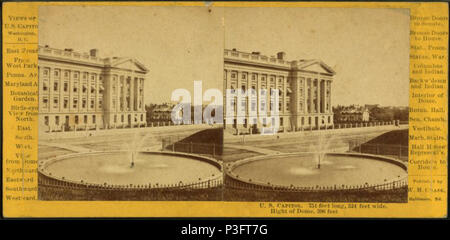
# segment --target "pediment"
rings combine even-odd
[[[148,69],[140,63],[137,61],[133,59],[125,59],[116,62],[112,64],[112,68],[113,67],[121,69],[136,71],[141,72],[148,72]]]
[[[327,65],[322,62],[317,60],[318,61],[311,61],[306,63],[299,67],[301,70],[306,71],[315,72],[319,73],[330,74],[334,75],[335,73],[333,69]]]

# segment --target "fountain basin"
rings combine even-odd
[[[118,151],[111,152],[100,152],[73,154],[61,156],[40,163],[39,170],[40,173],[50,178],[69,183],[88,184],[103,186],[168,186],[193,184],[210,180],[222,179],[221,164],[210,158],[190,154],[157,152],[138,152],[134,160],[134,166],[131,168],[128,152]]]
[[[353,189],[366,188],[372,186],[390,185],[390,183],[407,182],[407,166],[402,162],[392,158],[382,156],[365,154],[341,153],[327,153],[321,160],[319,169],[316,155],[313,153],[298,153],[294,154],[284,154],[249,158],[224,166],[229,177],[242,183],[266,187],[290,188],[321,189],[327,190],[334,189]]]

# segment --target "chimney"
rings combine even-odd
[[[94,57],[98,57],[99,50],[97,49],[91,49],[90,52],[90,56]]]
[[[277,54],[277,58],[281,60],[285,60],[286,54],[285,52],[278,52]]]

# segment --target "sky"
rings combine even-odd
[[[93,48],[99,49],[101,57],[133,57],[149,68],[145,88],[147,103],[169,102],[173,90],[177,88],[186,88],[193,94],[193,82],[199,80],[203,81],[203,90],[210,88],[223,88],[223,48],[236,48],[241,51],[248,52],[257,51],[270,56],[280,51],[286,52],[288,60],[311,59],[319,59],[334,69],[336,73],[332,87],[332,105],[369,104],[380,104],[386,106],[407,106],[409,99],[409,11],[405,9],[329,8],[212,8],[211,12],[205,7],[171,7],[167,6],[109,7],[92,6],[86,7],[53,6],[39,8],[39,44],[57,48],[71,48],[79,52],[87,52]]]

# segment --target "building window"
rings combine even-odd
[[[47,77],[49,73],[49,70],[48,69],[44,69],[43,74],[43,76]]]
[[[94,115],[93,114],[92,119],[93,124],[97,123],[96,122],[96,116]]]
[[[65,92],[69,91],[68,90],[68,83],[66,82],[64,82],[64,87],[63,85],[64,91]]]
[[[86,99],[82,99],[82,108],[86,108]]]
[[[43,91],[47,91],[48,89],[47,82],[43,82]]]
[[[58,82],[54,82],[54,91],[58,91]]]
[[[95,100],[93,99],[91,99],[90,104],[90,108],[94,108],[95,106]]]
[[[77,99],[73,99],[73,108],[76,109],[78,105],[78,100]]]
[[[332,117],[328,116],[328,123],[331,123],[331,118]]]
[[[55,70],[54,72],[54,76],[57,77],[59,77],[59,70]]]
[[[114,115],[114,123],[118,122],[117,121],[117,115]]]
[[[44,120],[45,125],[47,125],[48,127],[49,123],[49,118],[50,117],[46,116],[45,115]]]
[[[83,80],[86,80],[87,78],[87,73],[83,73]]]
[[[235,79],[236,77],[236,73],[232,73],[231,76],[231,78]]]
[[[98,102],[98,108],[100,108],[101,110],[102,106],[102,100],[99,99]]]
[[[69,78],[69,71],[65,71],[64,73],[64,77],[67,78]]]
[[[140,121],[144,121],[143,120],[144,115],[142,113],[141,116]]]
[[[87,124],[88,120],[88,116],[86,115],[84,115],[84,123]]]
[[[121,122],[124,122],[124,115],[121,115]]]
[[[54,108],[58,108],[58,104],[59,102],[58,98],[54,98]]]
[[[58,125],[59,125],[59,116],[55,116],[55,124]]]
[[[75,124],[78,124],[79,122],[79,117],[77,114],[75,117]]]
[[[74,72],[74,78],[77,79],[78,79],[79,74],[78,73],[77,71],[75,74]]]
[[[48,106],[48,98],[47,97],[43,97],[43,108],[47,108]]]
[[[65,98],[63,104],[64,109],[67,109],[68,108],[68,104],[69,102],[68,98]]]

